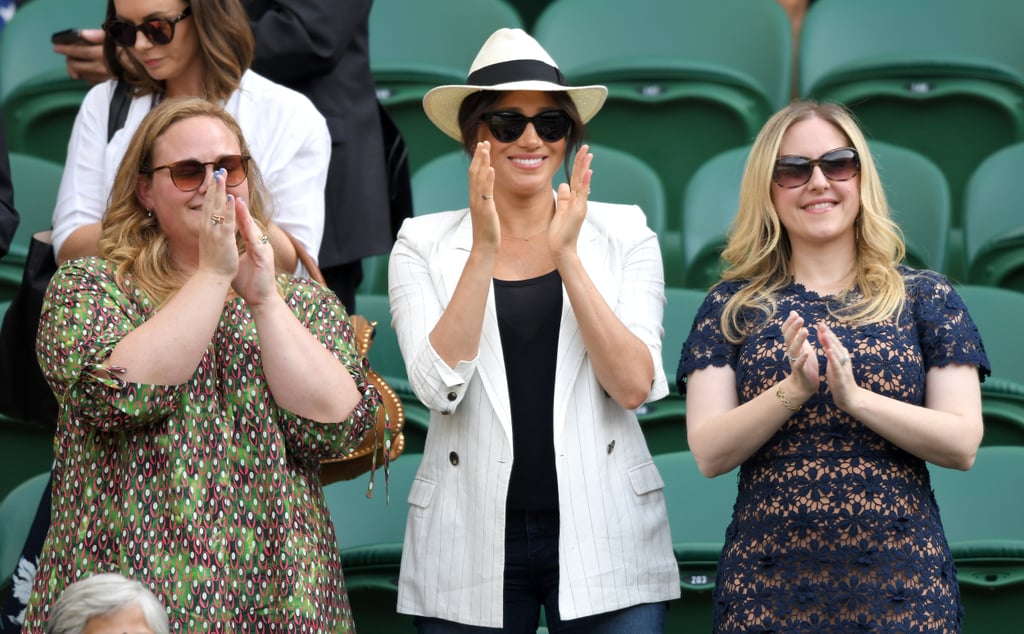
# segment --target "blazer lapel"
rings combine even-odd
[[[563,309],[559,335],[554,400],[554,435],[556,447],[560,446],[565,429],[567,408],[578,377],[583,367],[586,352],[580,329],[563,286]],[[619,276],[613,273],[608,261],[611,255],[609,243],[594,224],[585,220],[581,228],[577,246],[577,250],[583,266],[606,302],[614,309],[618,294]]]
[[[512,438],[512,429],[510,403],[508,388],[492,283],[488,292],[480,344],[478,354],[477,373],[511,446]],[[441,259],[441,271],[446,293],[449,300],[453,294],[465,267],[472,245],[472,226],[470,213],[467,209],[463,217],[445,245],[438,248]],[[446,240],[442,235],[439,240]]]

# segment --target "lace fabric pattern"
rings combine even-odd
[[[796,310],[810,327],[810,343],[818,352],[822,380],[818,391],[740,468],[737,498],[720,560],[714,599],[714,632],[959,632],[962,613],[955,570],[924,461],[900,449],[836,407],[826,386],[825,363],[813,324],[828,323],[850,352],[855,376],[861,387],[910,403],[923,404],[927,369],[955,363],[977,365],[982,381],[990,367],[977,329],[957,292],[937,273],[903,270],[908,296],[900,317],[865,326],[850,326],[830,315],[828,305],[834,298],[820,296],[794,282],[779,294],[776,315],[758,327],[738,346],[727,343],[721,333],[720,318],[723,305],[741,285],[726,282],[713,289],[698,312],[681,357],[678,377],[704,367],[729,365],[735,369],[740,402],[747,402],[785,377],[788,371],[781,325],[791,310]]]

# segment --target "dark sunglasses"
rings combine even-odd
[[[205,167],[212,166],[216,170],[224,169],[226,173],[226,185],[230,187],[238,186],[246,180],[248,163],[250,156],[244,155],[226,155],[216,161],[208,162],[202,162],[192,159],[177,162],[141,171],[151,174],[162,169],[168,169],[172,182],[180,191],[189,192],[197,190],[205,180],[207,172]]]
[[[123,47],[130,48],[135,46],[138,31],[142,32],[153,45],[166,45],[172,41],[175,31],[175,25],[186,18],[191,14],[191,7],[187,6],[176,18],[154,18],[137,25],[121,20],[111,20],[103,23],[103,29],[115,44]]]
[[[773,172],[772,180],[782,188],[796,188],[809,182],[815,166],[819,167],[826,178],[832,181],[843,181],[851,179],[859,173],[860,165],[859,156],[855,148],[846,147],[832,150],[813,160],[805,157],[797,156],[783,156],[776,160]]]
[[[565,138],[571,126],[571,120],[566,112],[560,110],[549,110],[530,117],[511,111],[485,112],[481,117],[481,121],[487,125],[492,135],[499,141],[505,143],[511,143],[518,139],[525,131],[527,124],[532,123],[536,132],[544,141],[555,142]]]

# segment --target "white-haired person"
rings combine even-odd
[[[423,98],[426,114],[441,130],[461,143],[469,157],[468,208],[407,219],[390,257],[389,293],[394,324],[415,394],[432,412],[422,462],[412,486],[399,583],[398,612],[416,615],[418,632],[536,632],[542,605],[550,632],[662,633],[668,601],[680,595],[678,568],[674,555],[661,479],[633,410],[668,393],[660,358],[664,291],[660,248],[639,207],[588,201],[593,156],[582,142],[586,123],[599,111],[608,91],[602,86],[570,87],[549,55],[522,29],[500,29],[485,42],[472,65],[466,85],[436,87]],[[555,189],[554,179],[564,166],[570,178]]]
[[[166,609],[160,601],[145,585],[116,573],[101,573],[86,577],[66,587],[51,609],[45,632],[51,634],[169,634],[170,630]]]

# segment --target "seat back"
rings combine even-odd
[[[14,572],[29,532],[50,473],[47,471],[33,476],[21,482],[0,501],[0,578],[5,578]]]
[[[967,3],[957,0],[932,0],[926,12],[913,0],[820,0],[812,5],[802,25],[799,53],[800,95],[844,103],[855,112],[868,136],[914,149],[934,160],[946,176],[954,203],[953,225],[962,226],[961,201],[967,177],[983,159],[997,149],[1024,138],[1024,41],[1019,35],[1019,25],[1024,23],[1024,3],[989,0]],[[837,42],[836,33],[842,33],[842,42]]]
[[[769,114],[789,100],[792,69],[792,36],[788,19],[778,3],[755,0],[732,0],[713,2],[665,2],[661,0],[637,0],[630,2],[593,2],[589,0],[554,0],[538,18],[533,32],[573,85],[600,83],[609,87],[609,97],[601,112],[587,126],[592,139],[635,155],[658,171],[668,201],[678,201],[694,170],[709,157],[728,148],[750,142]],[[669,217],[669,230],[679,231],[675,218]]]
[[[982,446],[979,450],[973,468],[964,472],[929,465],[932,486],[956,567],[964,610],[964,632],[1009,633],[1020,630],[1021,602],[1024,598],[1024,505],[1019,503],[1019,484],[1024,478],[1024,446]]]
[[[468,207],[468,171],[470,160],[462,150],[455,150],[440,154],[412,172],[411,181],[414,215],[423,215],[436,212],[463,209]]]
[[[522,27],[522,21],[515,9],[503,0],[374,0],[369,19],[370,62],[378,92],[378,97],[401,131],[407,145],[411,173],[437,155],[459,148],[458,144],[435,127],[426,116],[422,107],[422,96],[436,85],[464,83],[471,64],[481,46],[494,30],[503,27]],[[440,31],[436,28],[423,28],[428,25],[443,25]]]
[[[1018,143],[999,150],[984,160],[972,174],[967,184],[964,201],[964,233],[968,278],[969,283],[1011,288],[1024,292],[1024,206],[1017,201],[1016,197],[1008,194],[1018,188],[1024,157],[1024,143]]]
[[[951,226],[951,204],[949,188],[944,175],[935,163],[918,152],[880,141],[872,141],[870,146],[889,204],[892,217],[902,230],[905,238],[907,263],[916,268],[926,268],[942,272],[946,271],[946,255]]]
[[[706,290],[719,279],[724,265],[719,256],[726,242],[727,229],[738,212],[740,183],[751,147],[746,145],[715,155],[698,168],[684,193],[681,209],[683,231],[682,238],[682,255],[686,287]]]
[[[715,582],[718,559],[731,518],[736,497],[738,469],[709,480],[699,472],[692,454],[688,451],[654,454],[654,460],[666,485],[664,491],[676,557],[680,569],[681,597],[670,604],[665,632],[706,632],[712,629],[711,621],[713,606],[711,595]]]
[[[50,228],[58,190],[63,173],[63,165],[49,160],[18,152],[11,152],[9,156],[15,208],[19,212],[20,221],[9,252],[4,261],[14,261],[18,263],[24,263],[33,234]]]
[[[956,289],[963,299],[972,318],[979,330],[991,365],[993,378],[1000,378],[1024,387],[1024,366],[1021,362],[1024,357],[1024,339],[1020,335],[1020,322],[1024,312],[1024,293],[1016,291],[980,285],[956,285]]]
[[[67,25],[78,27],[99,28],[105,17],[106,2],[102,0],[34,0],[19,7],[13,20],[4,27],[0,41],[0,110],[3,114],[9,150],[33,154],[63,164],[75,116],[89,86],[86,82],[72,79],[67,75],[65,58],[53,52],[50,37],[51,33]]]
[[[376,372],[381,375],[404,401],[410,394],[406,368],[392,324],[389,303],[387,295],[377,294],[359,294],[356,298],[357,312],[376,324],[374,338],[368,354],[368,360]]]

